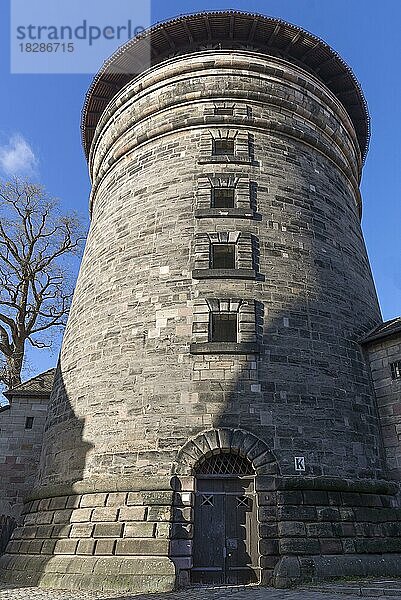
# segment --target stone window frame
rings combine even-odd
[[[400,360],[394,361],[390,363],[391,377],[393,381],[397,381],[401,382],[401,358]]]
[[[251,179],[249,175],[245,174],[225,173],[214,173],[204,174],[198,177],[197,183],[195,217],[198,218],[212,218],[221,217],[257,219],[260,220],[260,216],[257,212],[257,183]],[[216,208],[212,206],[213,198],[213,190],[216,188],[226,188],[234,188],[234,208]]]
[[[219,128],[206,130],[202,133],[199,146],[200,153],[198,163],[201,164],[218,163],[223,164],[225,163],[254,164],[254,135],[244,129],[228,128]],[[234,141],[234,154],[222,155],[214,155],[213,150],[215,139],[225,139]]]
[[[192,332],[193,340],[190,346],[190,353],[195,354],[254,354],[259,352],[259,341],[263,327],[263,305],[253,299],[225,298],[205,298],[195,300],[194,307]],[[217,312],[238,312],[238,332],[237,342],[214,342],[210,340],[211,315]]]
[[[259,270],[259,241],[257,237],[249,232],[233,231],[223,231],[219,232],[200,232],[195,234],[194,239],[194,268],[191,275],[195,279],[256,279],[260,277]],[[216,269],[211,267],[211,248],[213,244],[219,244],[221,243],[228,243],[235,244],[236,248],[236,264],[234,269]]]
[[[251,119],[253,116],[253,108],[247,104],[241,103],[235,103],[222,100],[220,101],[216,100],[213,104],[207,103],[204,108],[204,115],[208,122],[215,121],[223,122],[228,121],[230,117],[243,121],[245,119]],[[227,112],[227,114],[218,113],[219,109]],[[232,109],[232,113],[228,114]]]

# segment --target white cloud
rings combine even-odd
[[[7,144],[0,145],[0,169],[7,175],[30,175],[34,174],[38,163],[38,161],[32,149],[29,144],[21,134],[16,134],[11,136]]]

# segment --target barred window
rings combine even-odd
[[[235,269],[235,244],[229,243],[217,243],[215,244],[211,244],[211,254],[210,267],[213,269]]]
[[[400,379],[401,379],[401,360],[399,361],[397,361],[390,364],[391,370],[391,375],[393,380]]]
[[[237,313],[212,312],[211,315],[211,342],[237,342],[237,331],[238,327],[237,325],[238,317]]]
[[[211,202],[213,208],[234,208],[235,202],[235,189],[232,187],[213,187],[212,190],[212,204]]]
[[[234,139],[220,138],[213,140],[213,155],[234,155]]]

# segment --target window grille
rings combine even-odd
[[[237,320],[238,318],[237,313],[212,312],[211,315],[211,342],[237,342]]]
[[[224,138],[220,139],[213,139],[213,155],[234,155],[234,139],[226,139]]]
[[[391,375],[393,380],[400,379],[401,379],[401,360],[399,361],[398,361],[391,363]]]
[[[235,189],[228,187],[213,187],[212,190],[212,208],[234,208],[235,202],[234,203],[235,197]]]
[[[196,469],[196,473],[206,475],[214,474],[219,475],[254,475],[254,471],[252,465],[249,460],[236,454],[221,453],[219,454],[210,456],[201,462]]]
[[[217,244],[211,244],[211,265],[210,265],[212,269],[235,269],[235,244],[229,243],[223,243]]]

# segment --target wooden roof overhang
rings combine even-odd
[[[108,59],[95,77],[87,93],[82,113],[82,131],[85,154],[88,158],[97,123],[109,102],[127,83],[149,67],[149,46],[152,67],[173,56],[191,53],[206,49],[247,49],[286,59],[300,66],[319,78],[344,106],[354,125],[363,159],[367,153],[370,134],[370,120],[366,102],[360,86],[351,69],[335,51],[322,40],[299,27],[275,18],[236,11],[214,11],[182,16],[154,26],[124,44]]]

